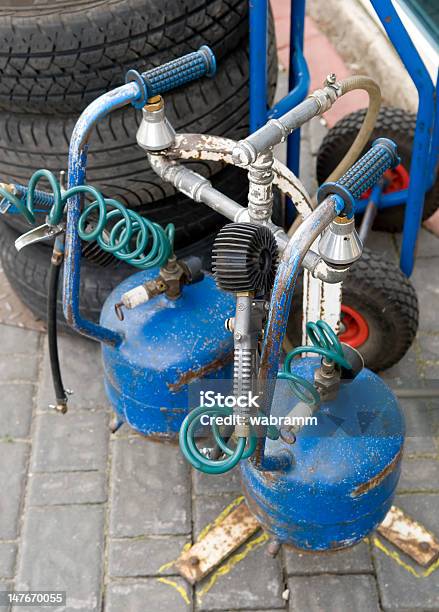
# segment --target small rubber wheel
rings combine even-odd
[[[416,121],[416,115],[400,108],[381,107],[372,136],[365,150],[370,147],[371,143],[378,137],[386,137],[395,141],[398,147],[398,152],[401,158],[401,164],[393,170],[387,171],[386,176],[389,180],[385,193],[398,191],[407,188],[409,184],[409,173]],[[321,185],[336,167],[351,146],[360,128],[367,109],[361,109],[344,117],[330,129],[322,142],[317,155],[317,180]],[[399,232],[403,230],[404,216],[404,205],[386,209],[379,212],[373,224],[373,229],[391,232]],[[428,219],[439,207],[439,180],[426,195],[423,212],[423,220]]]
[[[374,371],[382,371],[399,362],[409,349],[417,333],[419,312],[416,292],[412,284],[395,263],[383,260],[381,254],[365,249],[362,258],[351,267],[349,274],[343,285],[340,339],[358,350],[363,356],[366,367]],[[303,280],[300,276],[297,285],[297,291],[294,296],[287,331],[288,344],[294,346],[301,344],[301,331]]]

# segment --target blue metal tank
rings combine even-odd
[[[206,276],[201,282],[184,286],[181,297],[176,300],[170,300],[164,295],[156,297],[132,310],[125,310],[125,321],[120,321],[115,314],[114,305],[120,301],[122,294],[139,285],[157,277],[158,269],[136,273],[121,283],[107,298],[101,313],[101,324],[124,335],[123,343],[116,347],[102,344],[105,388],[109,399],[120,421],[125,421],[133,428],[143,434],[160,438],[171,438],[177,435],[181,424],[188,411],[188,385],[192,382],[204,378],[231,379],[232,372],[233,336],[225,329],[224,320],[233,315],[235,305],[233,297],[217,289],[213,278]]]
[[[302,549],[316,551],[348,547],[359,542],[383,520],[392,503],[400,473],[405,429],[404,418],[394,395],[381,379],[365,368],[350,384],[342,384],[336,400],[324,403],[316,413],[317,425],[308,425],[299,431],[295,444],[288,444],[279,439],[266,441],[265,454],[269,456],[289,458],[285,471],[258,471],[250,460],[240,462],[244,492],[249,507],[265,529],[280,542]],[[278,416],[287,415],[297,402],[285,381],[278,381],[271,414]],[[318,362],[315,358],[304,358],[297,362],[293,372],[311,381]]]

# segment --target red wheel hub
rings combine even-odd
[[[365,343],[369,336],[369,328],[366,319],[356,310],[346,305],[342,304],[341,308],[342,318],[342,322],[344,329],[343,333],[340,334],[339,339],[354,348],[358,348]]]
[[[386,181],[386,185],[383,191],[384,194],[400,191],[408,188],[409,184],[409,173],[401,163],[393,169],[387,170],[384,174]],[[371,193],[371,189],[368,189],[361,197],[361,199],[369,199]]]

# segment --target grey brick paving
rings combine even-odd
[[[184,593],[184,597],[175,587],[164,583],[154,578],[146,579],[141,581],[117,582],[110,585],[106,594],[106,599],[105,612],[138,612],[142,611],[155,612],[187,612],[191,610],[192,606],[192,592],[183,579],[179,578],[173,578],[172,580]],[[189,602],[185,601],[185,597]]]
[[[109,575],[113,577],[167,576],[177,574],[175,568],[171,567],[161,568],[177,558],[183,549],[186,543],[191,541],[189,536],[158,536],[154,537],[130,538],[119,540],[109,540]]]
[[[403,458],[402,471],[399,487],[399,491],[439,491],[439,459],[425,458]]]
[[[416,263],[413,275],[412,280],[417,292],[420,310],[422,315],[421,327],[422,331],[437,332],[438,328],[437,310],[433,305],[438,303],[439,295],[439,287],[437,279],[437,272],[439,260],[435,258],[420,258]]]
[[[411,454],[434,455],[438,448],[437,441],[434,437],[435,433],[434,417],[430,409],[428,402],[422,400],[412,399],[401,399],[400,404],[404,413],[406,424],[406,430],[407,436],[405,446],[405,454]],[[414,387],[422,387],[421,381],[418,380]]]
[[[13,582],[9,582],[3,581],[0,580],[0,591],[12,590],[13,588]],[[4,606],[3,608],[2,606],[2,612],[9,612],[11,609],[11,607]]]
[[[38,360],[36,355],[29,354],[19,355],[12,354],[0,360],[0,382],[23,381],[34,381],[37,379],[38,371]]]
[[[30,384],[4,384],[0,386],[0,438],[8,437],[15,438],[25,438],[29,435],[32,416],[32,405],[34,390],[34,386]]]
[[[399,362],[384,372],[380,373],[380,376],[393,388],[413,386],[414,387],[420,386],[419,378],[420,372],[416,351],[413,345]],[[409,400],[415,404],[416,400]]]
[[[196,588],[196,596],[197,610],[213,610],[217,611],[230,609],[245,610],[251,610],[257,607],[273,610],[285,607],[285,601],[281,598],[284,587],[281,570],[281,562],[279,557],[273,558],[267,555],[266,548],[266,543],[250,551],[242,562],[235,565],[233,570],[221,576],[205,594],[201,593],[209,583],[210,576],[199,583]],[[235,553],[241,554],[245,549],[245,545]],[[250,542],[261,535],[260,532],[250,540]]]
[[[79,407],[102,408],[108,407],[108,402],[105,395],[103,383],[101,357],[99,344],[76,335],[62,335],[59,342],[60,359],[63,369],[63,381],[66,388],[73,390],[73,395],[68,399],[72,410]],[[44,351],[42,382],[40,386],[37,401],[38,410],[47,410],[49,404],[53,403],[53,393],[50,375],[50,369],[47,342],[44,342]]]
[[[15,543],[7,542],[0,542],[0,579],[13,578],[14,574],[16,557],[17,553],[17,546]]]
[[[100,470],[105,469],[107,462],[108,438],[108,414],[99,411],[93,412],[76,411],[72,408],[65,416],[54,412],[38,414],[35,419],[35,443],[32,464],[32,471],[59,471]]]
[[[428,437],[432,435],[433,421],[428,402],[423,400],[403,398],[400,402],[404,415],[406,423],[406,431],[408,436],[413,437]],[[422,387],[419,382],[417,386]]]
[[[194,493],[197,495],[214,495],[231,492],[241,492],[241,487],[240,472],[239,468],[234,468],[229,474],[219,475],[214,479],[207,474],[196,471],[193,474],[193,481]]]
[[[110,530],[112,536],[123,537],[129,536],[171,534],[177,535],[191,533],[190,506],[190,482],[188,466],[176,445],[151,442],[145,445],[145,440],[139,437],[127,439],[118,439],[113,442],[113,482],[111,498],[111,513]]]
[[[220,578],[208,592],[200,598],[200,594],[209,582],[209,578],[201,582],[197,589],[197,608],[201,610],[221,610],[228,607],[236,609],[251,609],[256,605],[277,608],[281,608],[285,605],[281,597],[283,589],[283,577],[280,557],[273,559],[267,555],[265,542],[247,554],[244,561],[240,562],[231,572]],[[193,500],[193,530],[194,538],[198,537],[202,529],[213,522],[216,517],[241,494],[229,492],[225,494],[196,496]],[[234,553],[238,555],[246,552],[246,544]],[[263,534],[260,530],[250,540],[254,540]],[[239,594],[240,588],[244,591]]]
[[[354,611],[369,612],[379,612],[380,609],[375,581],[372,576],[348,575],[339,576],[325,575],[322,576],[291,577],[287,583],[290,591],[289,606],[290,612],[350,612]]]
[[[103,528],[104,524],[104,509],[98,506],[56,506],[58,507],[30,508],[27,513],[24,528],[22,549],[20,554],[16,586],[18,590],[65,590],[67,594],[67,610],[81,610],[92,611],[101,609],[102,560],[104,552]]]
[[[0,539],[14,539],[18,533],[18,529],[19,515],[27,471],[27,466],[29,447],[28,443],[16,442],[0,442]]]
[[[354,574],[363,573],[372,573],[373,569],[372,560],[369,546],[366,542],[362,542],[354,547],[341,551],[324,553],[324,552],[314,554],[307,552],[299,552],[287,546],[283,547],[283,552],[286,570],[289,575],[296,575],[326,573]]]
[[[30,506],[64,505],[67,504],[85,504],[102,503],[107,500],[106,474],[102,472],[93,471],[87,472],[75,472],[31,473],[29,479],[29,497],[28,501]]]
[[[37,353],[39,348],[40,334],[36,332],[11,326],[3,325],[2,329],[0,347],[0,355],[9,357],[12,354],[33,354]]]

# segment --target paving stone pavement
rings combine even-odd
[[[188,542],[195,540],[202,528],[241,494],[238,473],[214,477],[191,471],[175,445],[147,441],[123,426],[116,434],[111,434],[108,425],[111,414],[104,395],[98,345],[75,336],[62,336],[61,350],[66,386],[74,390],[68,415],[56,415],[48,406],[52,398],[46,340],[43,333],[2,325],[0,334],[0,589],[67,590],[67,606],[58,610],[121,612],[234,611],[290,610],[295,612],[371,610],[412,611],[439,611],[439,567],[430,573],[420,568],[376,534],[350,550],[327,554],[308,554],[285,549],[274,559],[267,555],[267,537],[259,531],[222,566],[221,570],[203,581],[194,589],[181,579],[170,563]],[[403,400],[409,431],[397,504],[439,535],[439,405],[431,401]],[[420,333],[405,359],[382,376],[394,386],[425,385],[427,379],[439,380],[439,329],[437,323],[439,240],[422,231],[413,280],[420,296]],[[305,181],[312,190],[314,159],[323,131],[319,122],[302,131],[307,157]],[[396,262],[399,240],[386,234],[373,234],[369,244]]]
[[[109,432],[110,411],[95,379],[101,375],[98,352],[92,343],[77,337],[63,336],[62,347],[67,384],[75,389],[68,415],[54,414],[47,405],[51,395],[45,335],[9,326],[1,326],[0,365],[11,359],[24,365],[0,385],[0,589],[66,590],[68,597],[66,610],[141,611],[276,611],[439,610],[439,569],[428,574],[375,533],[355,548],[335,553],[309,554],[285,548],[274,560],[267,554],[267,537],[259,531],[217,573],[206,578],[194,589],[178,576],[170,563],[186,545],[197,538],[201,530],[241,494],[238,473],[217,477],[190,471],[175,445],[146,441],[123,426],[116,435]],[[402,403],[408,419],[408,442],[396,504],[439,534],[439,452],[434,403],[406,400]],[[436,377],[438,366],[436,332],[423,328],[424,313],[433,304],[421,294],[421,331],[414,347],[402,362],[383,376],[393,384],[413,384],[429,375]],[[374,240],[385,254],[396,255],[397,242],[381,234]],[[439,261],[439,240],[423,263],[434,270]]]

